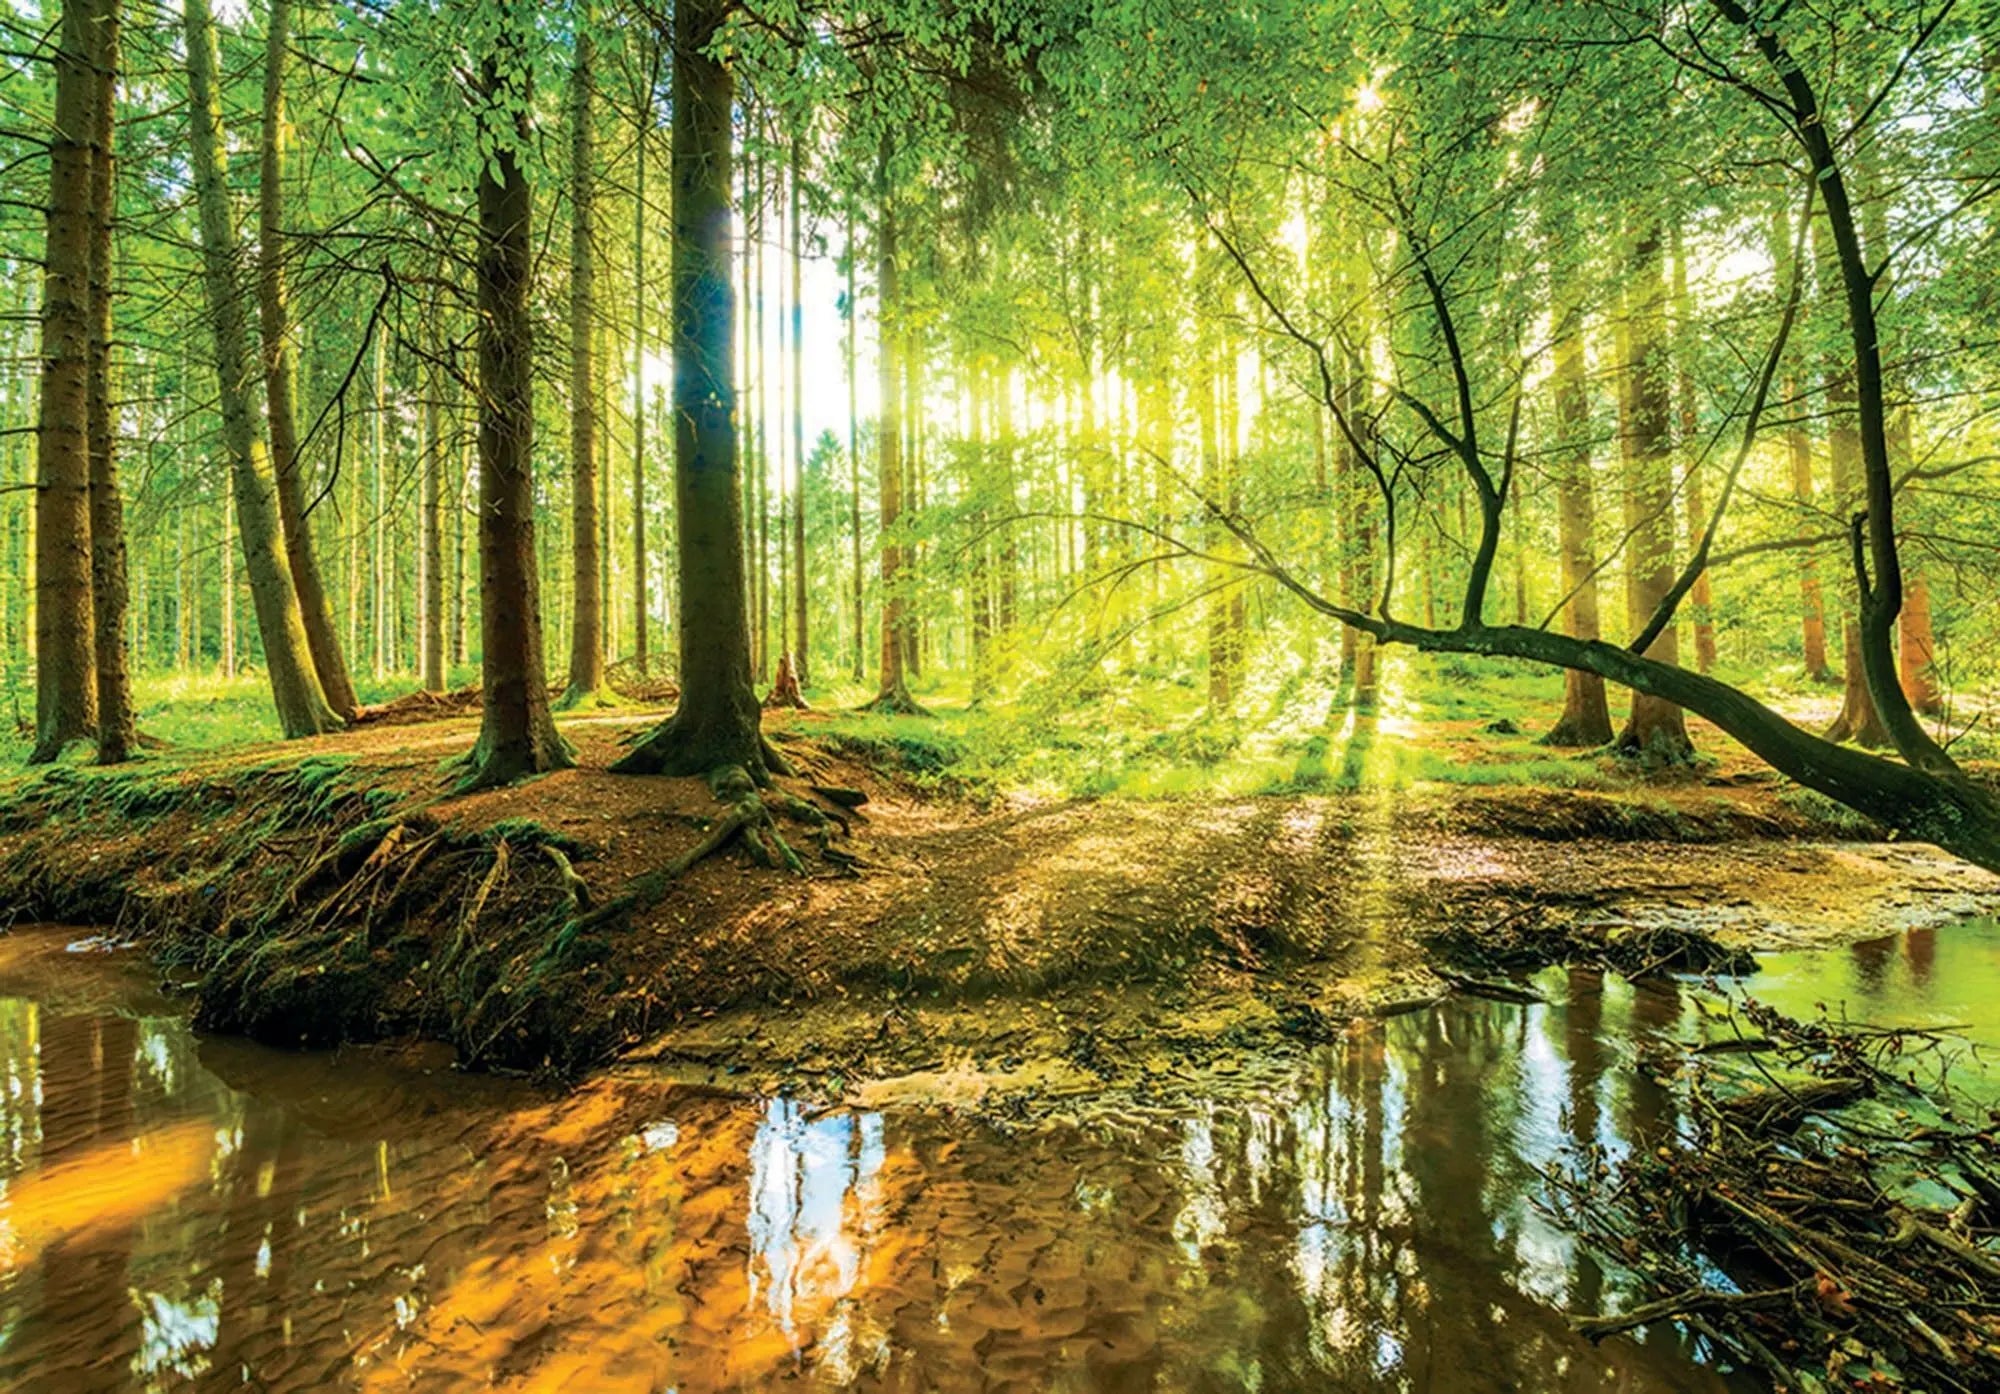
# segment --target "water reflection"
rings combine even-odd
[[[1765,957],[1757,974],[1741,981],[1735,988],[1795,1017],[1811,1021],[1823,1009],[1834,1018],[1879,1025],[1950,1027],[1974,1045],[1976,1052],[1953,1051],[1953,1083],[1988,1098],[2000,1098],[2000,1016],[1991,1005],[2000,998],[2000,921],[1985,919],[1944,928],[1919,930],[1831,949],[1789,952]],[[1733,1022],[1708,1027],[1710,1034],[1728,1034],[1737,1029]]]
[[[1368,1030],[1304,1063],[1284,1088],[1008,1133],[935,1116],[825,1112],[606,1079],[558,1101],[507,1085],[194,1039],[178,1018],[45,1009],[30,982],[0,1001],[0,1138],[7,1140],[0,1214],[11,1244],[0,1277],[0,1386],[70,1390],[321,1389],[707,1390],[757,1388],[1148,1390],[1698,1390],[1724,1387],[1671,1329],[1593,1347],[1570,1336],[1562,1312],[1619,1301],[1620,1288],[1535,1207],[1536,1167],[1578,1139],[1625,1147],[1635,1132],[1671,1122],[1671,1101],[1625,1068],[1644,1033],[1670,1028],[1678,1000],[1571,973],[1566,1006],[1467,1003]]]

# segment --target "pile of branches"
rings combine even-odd
[[[1618,1163],[1593,1148],[1551,1174],[1554,1208],[1590,1245],[1636,1276],[1650,1297],[1616,1316],[1576,1316],[1572,1324],[1593,1338],[1666,1319],[1686,1324],[1741,1366],[1761,1370],[1781,1389],[1976,1391],[2000,1389],[2000,1119],[1951,1089],[1948,1054],[1957,1040],[1941,1032],[1797,1021],[1752,1001],[1744,1011],[1755,1034],[1697,1049],[1683,1062],[1676,1090],[1688,1114],[1670,1135],[1645,1140]]]
[[[1437,957],[1457,968],[1484,973],[1519,973],[1559,964],[1597,967],[1635,978],[1665,973],[1743,975],[1756,971],[1755,955],[1723,943],[1699,928],[1617,921],[1570,922],[1566,917],[1550,917],[1548,905],[1537,900],[1486,924],[1453,923],[1427,936],[1427,945]]]
[[[476,684],[442,694],[419,689],[376,705],[363,707],[354,719],[356,725],[410,725],[477,713],[482,709],[482,689]]]

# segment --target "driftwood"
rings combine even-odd
[[[1594,1339],[1656,1321],[1679,1321],[1782,1389],[2000,1390],[2000,1145],[1986,1110],[1950,1094],[1947,1075],[1929,1090],[1913,1084],[1912,1057],[1943,1046],[1933,1031],[1796,1022],[1752,1001],[1743,1009],[1757,1031],[1724,1057],[1689,1046],[1678,1082],[1682,1123],[1615,1160],[1587,1145],[1575,1165],[1550,1169],[1551,1204],[1587,1243],[1636,1277],[1654,1295],[1618,1315],[1573,1317],[1573,1328]]]

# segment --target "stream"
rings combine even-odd
[[[1758,1387],[1709,1365],[1697,1340],[1667,1324],[1591,1345],[1569,1333],[1566,1313],[1616,1311],[1633,1296],[1537,1206],[1541,1168],[1584,1139],[1617,1153],[1674,1127],[1677,1099],[1630,1064],[1660,1040],[1730,1029],[1696,985],[1552,969],[1535,980],[1550,1002],[1523,1006],[1467,998],[1353,1031],[1343,1041],[1231,1085],[1213,1080],[1064,1120],[836,1110],[707,1092],[614,1071],[561,1098],[513,1081],[464,1076],[423,1052],[290,1053],[195,1034],[138,955],[72,931],[25,929],[0,938],[0,1387],[28,1390],[632,1390],[804,1389],[1706,1391]],[[2000,991],[2000,925],[1977,922],[1834,950],[1777,954],[1739,987],[1798,1015],[1826,1006],[1872,1022],[1971,1023],[1973,1039],[2000,1047],[2000,1025],[1970,1010]]]

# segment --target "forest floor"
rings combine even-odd
[[[1198,787],[1169,797],[1062,797],[957,780],[946,739],[850,715],[772,714],[767,727],[800,773],[779,786],[847,829],[779,819],[805,871],[760,868],[731,846],[671,879],[662,875],[723,813],[703,780],[613,776],[605,768],[659,712],[627,709],[563,719],[578,766],[499,791],[450,798],[446,762],[472,744],[475,716],[363,728],[314,741],[163,754],[118,771],[67,765],[0,780],[0,899],[18,918],[107,926],[153,945],[170,983],[193,990],[203,1023],[290,1044],[423,1036],[451,1041],[467,1064],[571,1073],[610,1061],[693,1081],[861,1099],[1059,1095],[1237,1069],[1251,1054],[1330,1037],[1350,1021],[1473,989],[1489,969],[1576,960],[1719,967],[1731,951],[1851,941],[2000,908],[2000,880],[1926,847],[1889,843],[1735,751],[1668,780],[1631,772],[1607,756],[1561,757],[1574,774],[1549,778],[1550,753],[1475,716],[1350,716],[1308,748],[1323,777],[1267,794]],[[858,789],[868,801],[850,814],[814,788]],[[1420,745],[1431,777],[1411,778],[1407,751]]]

